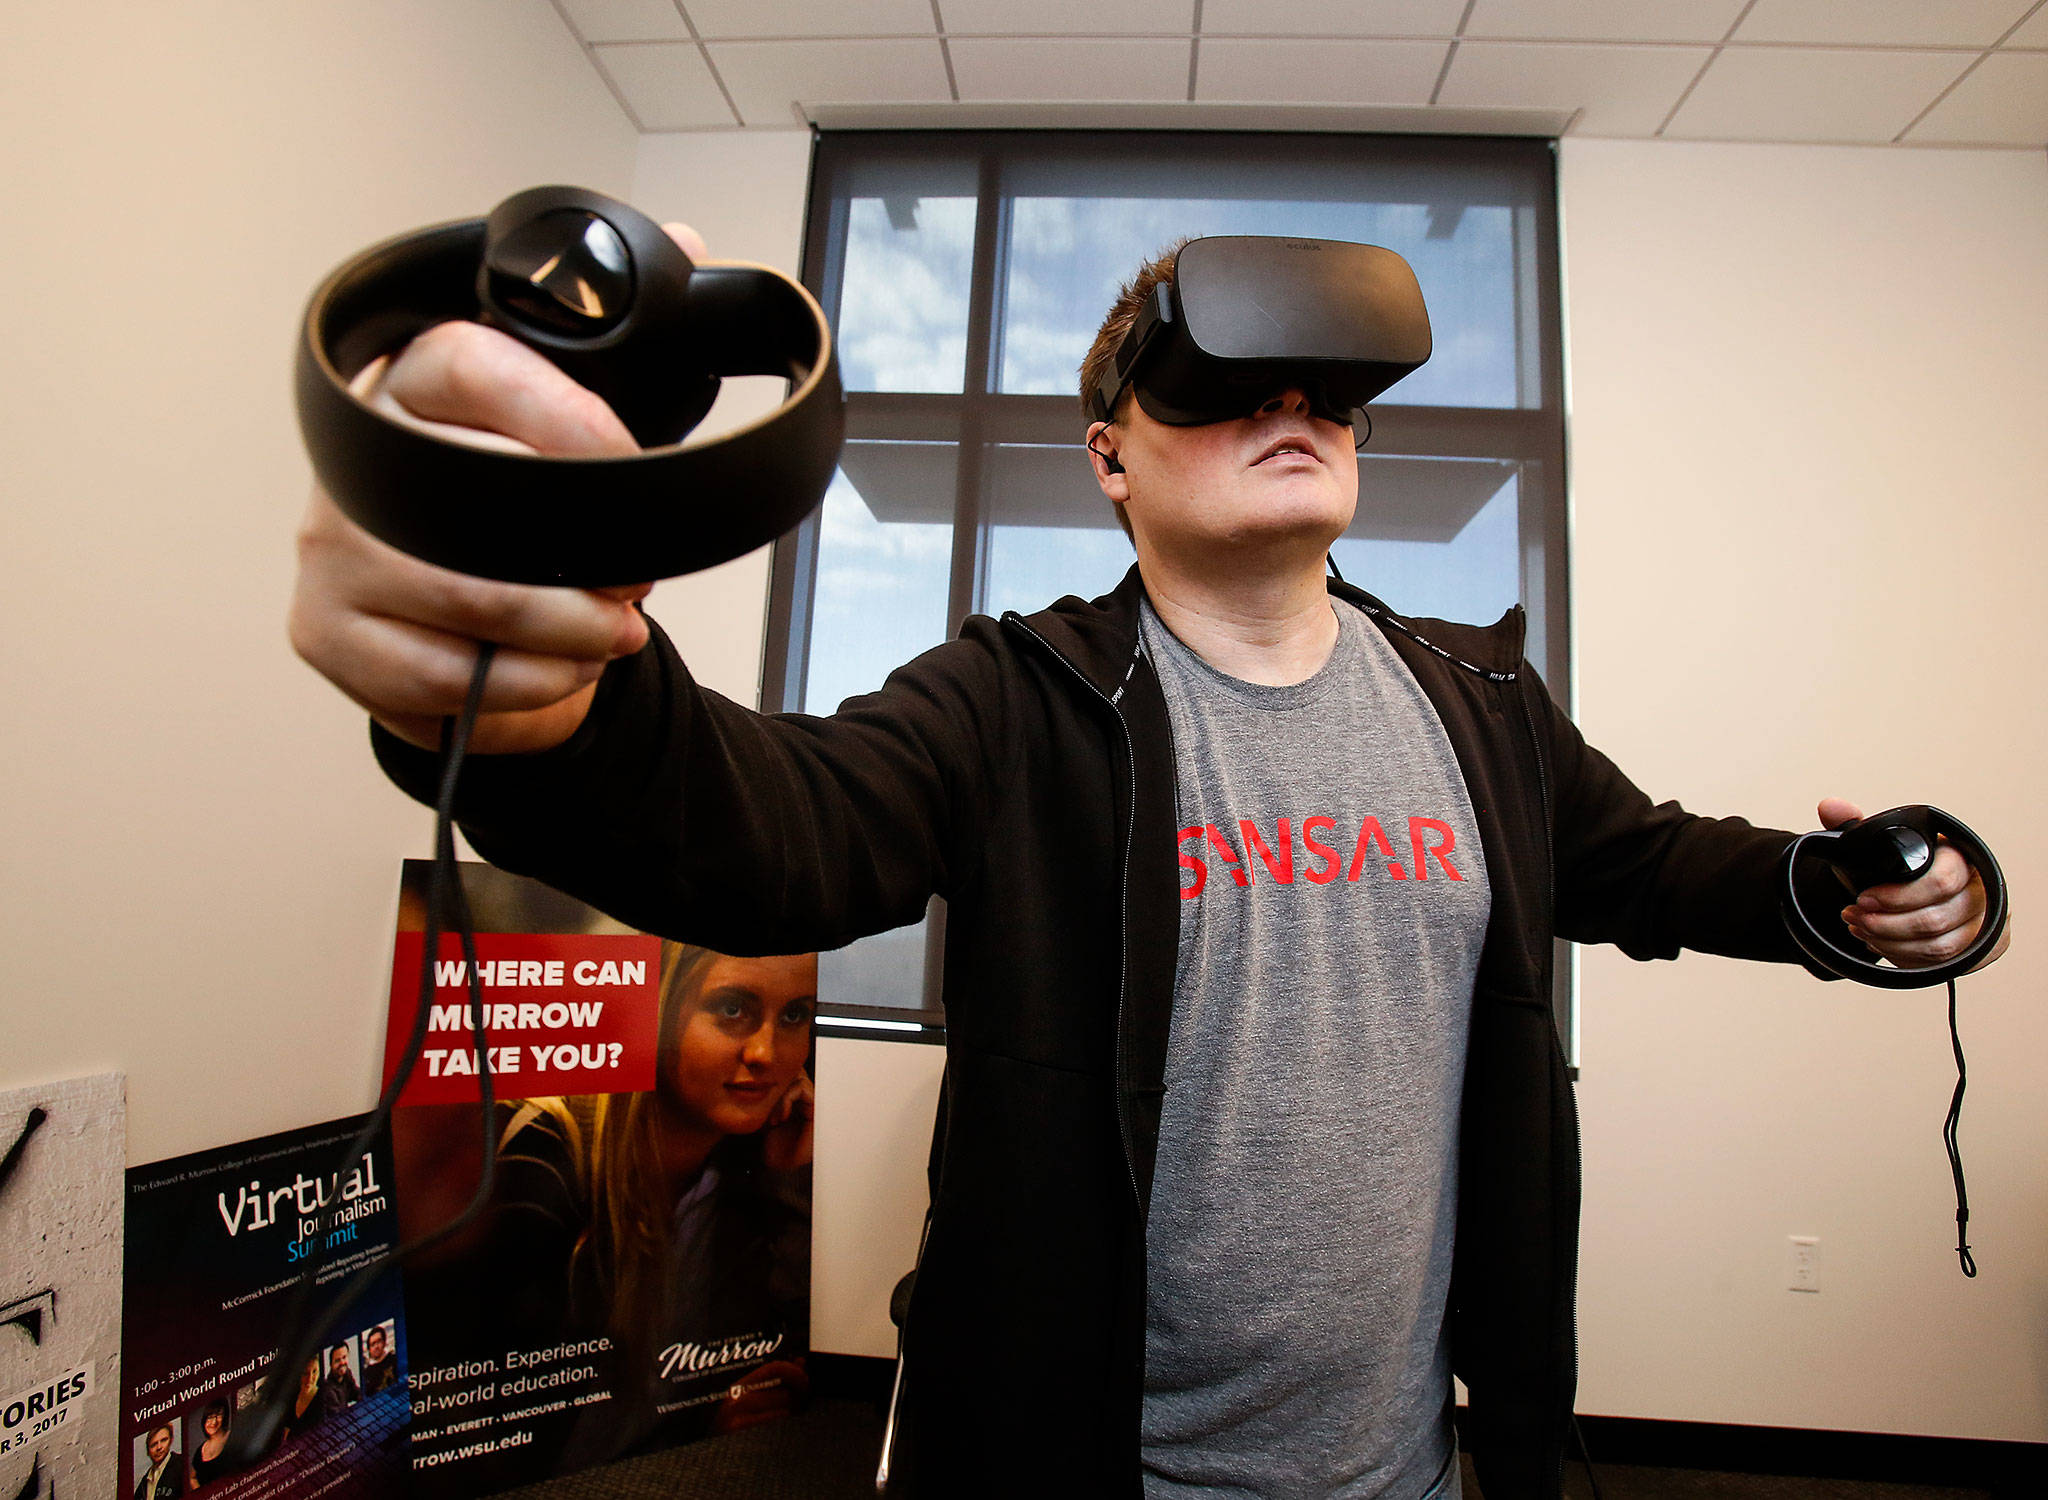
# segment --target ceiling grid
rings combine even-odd
[[[1337,128],[1608,137],[2023,148],[2048,146],[2048,0],[1857,0],[1462,0],[1338,0],[1281,9],[1261,0],[1036,0],[1022,15],[1013,0],[550,0],[636,130],[787,129],[796,124],[1030,125],[1123,123],[1192,128]]]

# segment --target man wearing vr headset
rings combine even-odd
[[[461,705],[477,638],[499,642],[458,813],[477,850],[650,930],[740,953],[822,950],[917,919],[934,890],[947,898],[948,1070],[932,1164],[933,1212],[907,1327],[902,1483],[918,1494],[1339,1495],[1435,1500],[1460,1493],[1448,1414],[1453,1370],[1469,1385],[1471,1448],[1489,1500],[1558,1496],[1576,1372],[1577,1133],[1570,1084],[1549,1015],[1552,934],[1669,958],[1683,948],[1793,962],[1770,876],[1789,835],[1654,805],[1564,719],[1522,659],[1521,611],[1488,628],[1404,620],[1323,570],[1358,501],[1349,410],[1427,356],[1361,303],[1314,358],[1282,359],[1234,384],[1201,360],[1230,341],[1203,307],[1282,307],[1286,290],[1213,262],[1215,301],[1195,294],[1201,251],[1148,264],[1110,312],[1082,371],[1091,463],[1139,558],[1112,595],[966,628],[830,718],[755,714],[696,687],[670,644],[634,607],[646,589],[587,592],[482,582],[424,565],[369,538],[316,493],[302,537],[294,645],[374,717],[377,755],[399,785],[431,802],[439,721]],[[480,430],[548,454],[627,453],[635,444],[609,410],[540,357],[485,327],[445,324],[379,371],[372,401],[404,419]],[[1966,867],[1948,850],[1929,874],[1844,915],[1852,931],[1902,966],[1937,961],[1974,936],[1984,903]]]

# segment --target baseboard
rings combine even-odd
[[[2037,1498],[2048,1494],[2048,1444],[1874,1433],[1683,1422],[1581,1414],[1578,1421],[1592,1463],[1803,1477],[1903,1483],[1986,1489],[2000,1496]]]
[[[2048,1444],[1889,1434],[1670,1421],[1581,1414],[1578,1423],[1593,1465],[1623,1465],[1798,1477],[1919,1484],[1988,1490],[1999,1500],[2039,1500],[2048,1494]],[[892,1360],[858,1355],[812,1353],[808,1360],[814,1395],[863,1400],[885,1409],[896,1369]],[[1467,1408],[1456,1409],[1461,1434],[1466,1424]],[[1576,1447],[1570,1454],[1571,1467],[1578,1464]]]

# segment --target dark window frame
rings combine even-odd
[[[1536,379],[1535,404],[1500,407],[1375,405],[1370,453],[1382,456],[1490,458],[1518,464],[1521,598],[1543,630],[1540,670],[1560,702],[1569,703],[1571,673],[1564,377],[1555,141],[1529,138],[1137,132],[998,131],[964,132],[844,131],[815,135],[801,276],[837,327],[849,198],[838,190],[846,176],[879,157],[947,160],[972,172],[977,198],[963,382],[960,393],[847,392],[848,439],[939,439],[958,443],[946,634],[952,637],[986,594],[990,520],[982,507],[983,455],[994,441],[1080,445],[1085,424],[1076,395],[1003,394],[995,390],[1000,368],[996,302],[1004,282],[1009,203],[1002,192],[1005,166],[1050,155],[1098,154],[1107,166],[1140,152],[1173,161],[1225,158],[1230,152],[1269,151],[1299,160],[1392,167],[1508,171],[1520,190],[1513,206],[1529,211],[1528,239],[1517,246],[1535,259],[1529,275],[1516,277],[1518,339],[1535,341],[1534,357],[1520,363]],[[819,521],[817,512],[774,546],[760,700],[767,712],[795,708],[803,702]],[[944,903],[934,899],[927,922],[923,1005],[888,1008],[821,1003],[821,1021],[834,1016],[940,1025]],[[1568,944],[1558,942],[1553,1011],[1561,1040],[1571,1051],[1573,964]],[[1535,293],[1533,310],[1520,301],[1526,287]]]

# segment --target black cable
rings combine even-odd
[[[1602,1500],[1601,1493],[1583,1434],[1574,1412],[1570,1419],[1572,1432],[1577,1444],[1581,1460],[1585,1469],[1593,1500]]]
[[[1357,416],[1363,419],[1365,424],[1365,433],[1363,437],[1356,437],[1356,422],[1354,419],[1354,434],[1355,438],[1354,451],[1362,451],[1371,440],[1373,429],[1372,416],[1367,408],[1359,407],[1357,411]]]
[[[1948,1016],[1958,1077],[1944,1126],[1943,1137],[1949,1158],[1956,1191],[1958,1242],[1957,1250],[1963,1274],[1971,1279],[1977,1275],[1977,1267],[1967,1240],[1969,1214],[1966,1185],[1957,1138],[1960,1111],[1967,1084],[1966,1065],[1958,1031],[1956,985],[1951,978],[1948,982]]]
[[[434,854],[424,925],[419,1000],[412,1029],[397,1066],[366,1123],[351,1142],[331,1179],[335,1187],[317,1213],[312,1247],[295,1287],[279,1345],[265,1372],[263,1401],[251,1419],[234,1424],[225,1456],[230,1468],[245,1467],[265,1455],[283,1424],[300,1372],[342,1315],[391,1266],[460,1232],[478,1217],[491,1198],[495,1184],[497,1137],[487,1021],[471,915],[455,858],[453,830],[455,794],[495,648],[480,642],[462,712],[442,721],[442,762],[437,797]],[[417,1063],[428,1032],[441,933],[449,925],[459,934],[469,989],[473,1040],[477,1056],[482,1128],[482,1171],[472,1199],[455,1218],[359,1268],[316,1317],[307,1310],[327,1258],[329,1233],[342,1179],[369,1155]]]

